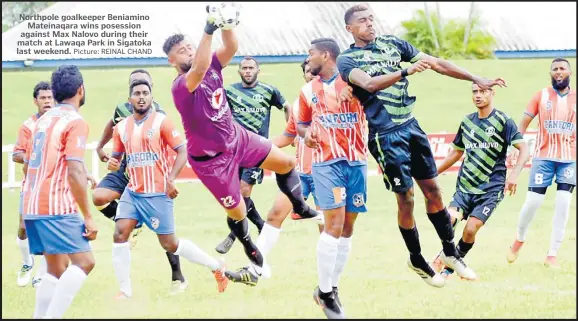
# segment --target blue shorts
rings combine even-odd
[[[174,205],[173,200],[164,194],[145,194],[135,193],[127,189],[122,194],[117,209],[115,220],[124,219],[132,219],[138,221],[137,226],[142,225],[144,222],[151,230],[157,234],[175,234],[173,210]]]
[[[422,180],[431,179],[437,177],[437,169],[434,157],[426,134],[420,127],[416,119],[412,119],[401,125],[393,131],[373,134],[369,137],[368,148],[373,157],[375,158],[383,173],[383,180],[387,189],[397,193],[405,193],[413,187],[413,177],[417,180]]]
[[[575,186],[576,184],[576,162],[569,162],[569,163],[546,160],[535,159],[532,163],[531,171],[529,181],[529,187],[549,187],[552,183],[554,176],[556,176],[555,182],[559,184],[563,183]]]
[[[121,162],[121,166],[119,170],[114,172],[110,172],[101,180],[97,186],[97,188],[103,188],[117,192],[118,194],[122,194],[129,182],[128,176],[126,172],[126,161],[124,157]]]
[[[78,214],[66,214],[68,215],[46,216],[30,218],[30,216],[24,217],[24,221],[29,243],[30,253],[34,255],[51,254],[72,254],[92,251],[88,240],[83,235],[85,232],[84,222]]]
[[[471,216],[480,220],[485,224],[504,197],[503,191],[499,190],[482,194],[472,194],[464,193],[460,191],[456,191],[448,207],[453,207],[457,208],[458,212],[461,212],[465,221]]]
[[[316,198],[315,188],[312,175],[310,174],[301,174],[300,172],[299,176],[301,181],[302,187],[302,194],[305,200],[307,200],[310,194],[311,196],[312,194],[315,205],[319,204],[317,197]]]
[[[318,204],[321,210],[326,210],[335,209],[344,206],[346,212],[358,213],[367,211],[365,204],[367,196],[367,164],[352,166],[345,160],[340,160],[335,162],[326,164],[313,164],[312,172],[315,188],[315,193],[319,202]]]

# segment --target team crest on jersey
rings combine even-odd
[[[214,71],[212,71],[211,76],[211,78],[215,80],[219,80],[219,78],[218,74]]]
[[[362,193],[357,193],[353,195],[353,203],[355,207],[359,207],[363,206],[365,202],[364,203],[364,198]]]
[[[568,178],[568,179],[572,177],[573,177],[574,173],[574,170],[571,168],[566,168],[564,171],[564,177]]]
[[[547,110],[551,110],[552,106],[552,102],[551,101],[547,101],[546,104],[545,109]]]
[[[315,93],[313,93],[312,98],[313,99],[311,99],[314,104],[318,104],[318,99]]]
[[[211,103],[212,101],[212,106],[214,109],[218,109],[222,106],[225,99],[224,96],[223,89],[221,88],[219,88],[212,93]]]
[[[242,104],[242,100],[241,96],[237,96],[236,99],[236,100],[238,104]]]
[[[154,217],[152,217],[151,220],[151,224],[152,228],[156,230],[158,228],[160,224],[160,220],[158,218]]]
[[[493,127],[487,127],[485,130],[486,135],[491,136],[493,136],[495,133],[495,128]]]
[[[372,59],[372,57],[371,52],[367,51],[365,51],[362,59],[360,60],[365,61],[371,61]]]
[[[260,103],[264,102],[264,97],[260,94],[254,94],[252,97],[254,100]]]
[[[147,133],[147,138],[150,140],[152,137],[154,133],[154,129],[149,129]]]

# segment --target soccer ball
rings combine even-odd
[[[213,23],[219,28],[223,30],[231,30],[239,24],[240,6],[235,3],[218,3],[216,4],[208,5],[207,7],[208,15],[209,13],[208,21]]]

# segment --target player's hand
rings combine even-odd
[[[353,98],[353,89],[351,86],[347,86],[341,91],[338,97],[338,103],[341,104],[344,102],[350,102]]]
[[[430,64],[427,61],[423,60],[419,60],[413,64],[407,69],[408,75],[412,75],[416,73],[425,71],[426,70],[431,68]]]
[[[516,193],[517,185],[517,177],[513,176],[515,175],[511,175],[507,178],[504,191],[505,194],[509,192],[510,197]]]
[[[110,155],[109,154],[105,152],[103,148],[97,148],[96,150],[99,158],[101,161],[102,162],[107,162],[110,157]]]
[[[167,191],[166,193],[169,198],[173,199],[177,197],[179,193],[178,189],[177,188],[173,179],[167,179]]]
[[[216,21],[216,16],[218,12],[218,8],[214,5],[206,5],[206,10],[208,14],[205,27],[204,30],[207,34],[211,35],[220,27],[215,23]]]
[[[485,90],[489,89],[495,86],[503,87],[507,87],[505,80],[502,78],[498,78],[493,80],[483,77],[477,77],[473,82],[481,88],[479,89]]]
[[[94,190],[96,188],[97,184],[96,180],[95,179],[92,175],[87,175],[87,179],[91,186],[91,189]]]
[[[91,241],[96,239],[98,231],[98,229],[95,224],[92,218],[90,217],[84,219],[85,231],[82,235],[90,241]]]
[[[305,137],[304,141],[306,146],[313,149],[317,149],[319,146],[319,140],[318,133],[312,130],[311,126],[307,131]]]
[[[120,161],[115,158],[109,158],[108,160],[108,164],[107,166],[108,170],[113,171],[118,171],[120,168]]]

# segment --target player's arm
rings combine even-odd
[[[30,129],[26,125],[22,124],[19,130],[17,141],[14,147],[12,156],[12,160],[17,163],[22,164],[24,163],[25,154],[26,154],[27,147],[30,141],[31,133]]]
[[[339,56],[337,60],[337,64],[341,75],[344,81],[356,85],[361,88],[370,93],[373,93],[390,87],[405,77],[416,73],[417,72],[421,72],[429,68],[426,62],[418,62],[406,69],[389,74],[372,77],[364,71],[358,67],[357,63],[351,57],[345,56]]]
[[[291,105],[287,102],[285,101],[282,106],[283,106],[283,110],[285,115],[286,122],[290,121],[289,120],[289,117]]]
[[[238,41],[235,33],[233,29],[229,30],[221,30],[222,40],[224,45],[216,50],[216,54],[217,58],[222,66],[224,67],[229,64],[229,63],[235,55],[238,49]]]
[[[111,156],[108,160],[107,168],[111,171],[118,171],[120,168],[120,164],[125,151],[125,147],[120,137],[119,126],[115,126],[113,130],[113,148]]]
[[[461,124],[455,137],[452,143],[452,149],[445,159],[438,165],[438,169],[437,171],[438,175],[444,172],[457,162],[463,156],[465,149],[462,138],[463,136],[463,132],[462,128],[463,124]]]
[[[113,119],[110,119],[105,126],[103,133],[97,145],[96,150],[99,157],[102,162],[104,162],[108,161],[109,155],[106,154],[103,149],[104,147],[112,138],[114,124]]]
[[[288,118],[285,130],[281,135],[277,136],[272,139],[272,143],[277,147],[282,148],[293,144],[294,140],[297,135],[297,131],[296,124],[293,114],[290,110],[291,106],[289,104],[288,114]]]
[[[182,137],[173,124],[167,117],[162,122],[160,130],[161,136],[164,142],[177,153],[177,156],[171,171],[168,176],[168,180],[172,181],[176,180],[176,179],[186,164],[187,160],[186,145],[183,140]]]
[[[518,125],[517,128],[522,135],[527,131],[527,129],[534,118],[538,115],[541,96],[541,92],[536,92],[528,104],[525,111],[523,116]]]
[[[301,137],[305,138],[308,130],[312,121],[312,110],[310,105],[302,90],[299,97],[299,111],[297,121],[297,132]]]
[[[517,161],[513,169],[506,180],[505,189],[506,191],[510,191],[510,195],[513,195],[516,191],[517,183],[517,179],[529,158],[529,147],[524,139],[522,134],[518,129],[515,123],[512,119],[508,119],[506,123],[506,143],[513,146],[518,150],[518,154]]]

